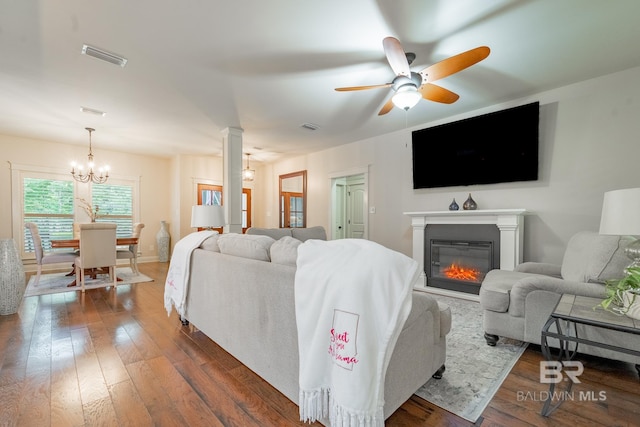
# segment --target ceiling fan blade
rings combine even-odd
[[[363,86],[347,87],[335,88],[336,91],[355,91],[373,89],[378,88],[382,88],[391,87],[393,83],[384,83],[386,84],[373,85]]]
[[[432,101],[442,103],[449,104],[453,103],[459,99],[459,95],[449,90],[439,86],[430,83],[426,83],[417,90],[422,94],[423,98]]]
[[[481,46],[448,58],[425,68],[419,73],[425,82],[432,82],[443,78],[458,72],[485,59],[489,55],[490,51],[489,47],[485,46]]]
[[[380,116],[388,113],[392,109],[394,105],[392,101],[392,98],[390,98],[381,109],[378,114]]]
[[[412,75],[406,55],[399,41],[393,37],[386,37],[383,41],[383,47],[388,61],[395,74],[409,77]]]

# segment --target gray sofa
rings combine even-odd
[[[301,241],[287,235],[276,240],[269,236],[270,231],[262,233],[254,229],[252,234],[221,234],[208,238],[192,254],[184,320],[189,322],[290,399],[297,404],[299,389],[298,377],[299,373],[298,346],[294,301],[294,281],[297,246]],[[431,378],[441,376],[444,369],[446,350],[446,337],[451,325],[450,309],[423,292],[413,291],[412,310],[399,337],[388,367],[384,391],[385,402],[384,413],[386,418],[405,402],[414,392]],[[299,230],[297,234],[302,239],[319,233],[319,229]]]
[[[541,344],[541,329],[563,293],[598,298],[605,298],[604,281],[622,277],[624,268],[630,263],[630,259],[624,254],[624,249],[631,240],[620,236],[604,235],[589,231],[584,231],[576,234],[570,239],[561,265],[533,262],[526,262],[517,266],[515,271],[493,270],[486,275],[481,285],[479,296],[483,314],[483,324],[486,340],[489,345],[494,345],[499,337],[507,337],[537,344]],[[581,325],[577,332],[581,337],[618,346],[640,350],[640,336],[589,327]],[[582,353],[633,363],[640,364],[640,358],[611,350],[581,344],[578,350]]]

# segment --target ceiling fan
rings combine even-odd
[[[379,111],[378,115],[383,115],[389,112],[395,105],[407,111],[417,104],[423,98],[432,101],[448,104],[458,101],[459,95],[442,87],[433,84],[433,82],[458,72],[485,59],[490,54],[490,49],[485,46],[478,47],[448,58],[429,66],[418,72],[411,71],[410,66],[417,55],[410,52],[405,53],[399,41],[393,37],[386,37],[383,41],[383,48],[389,64],[396,75],[392,82],[383,84],[336,88],[335,91],[353,91],[391,87],[396,92]]]

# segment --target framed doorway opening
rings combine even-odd
[[[330,201],[330,239],[357,238],[368,239],[368,168],[360,168],[358,169],[335,173],[330,175],[331,184]]]

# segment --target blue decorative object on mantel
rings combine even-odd
[[[449,210],[451,211],[455,211],[459,210],[459,206],[456,202],[455,197],[452,202],[449,206]]]

